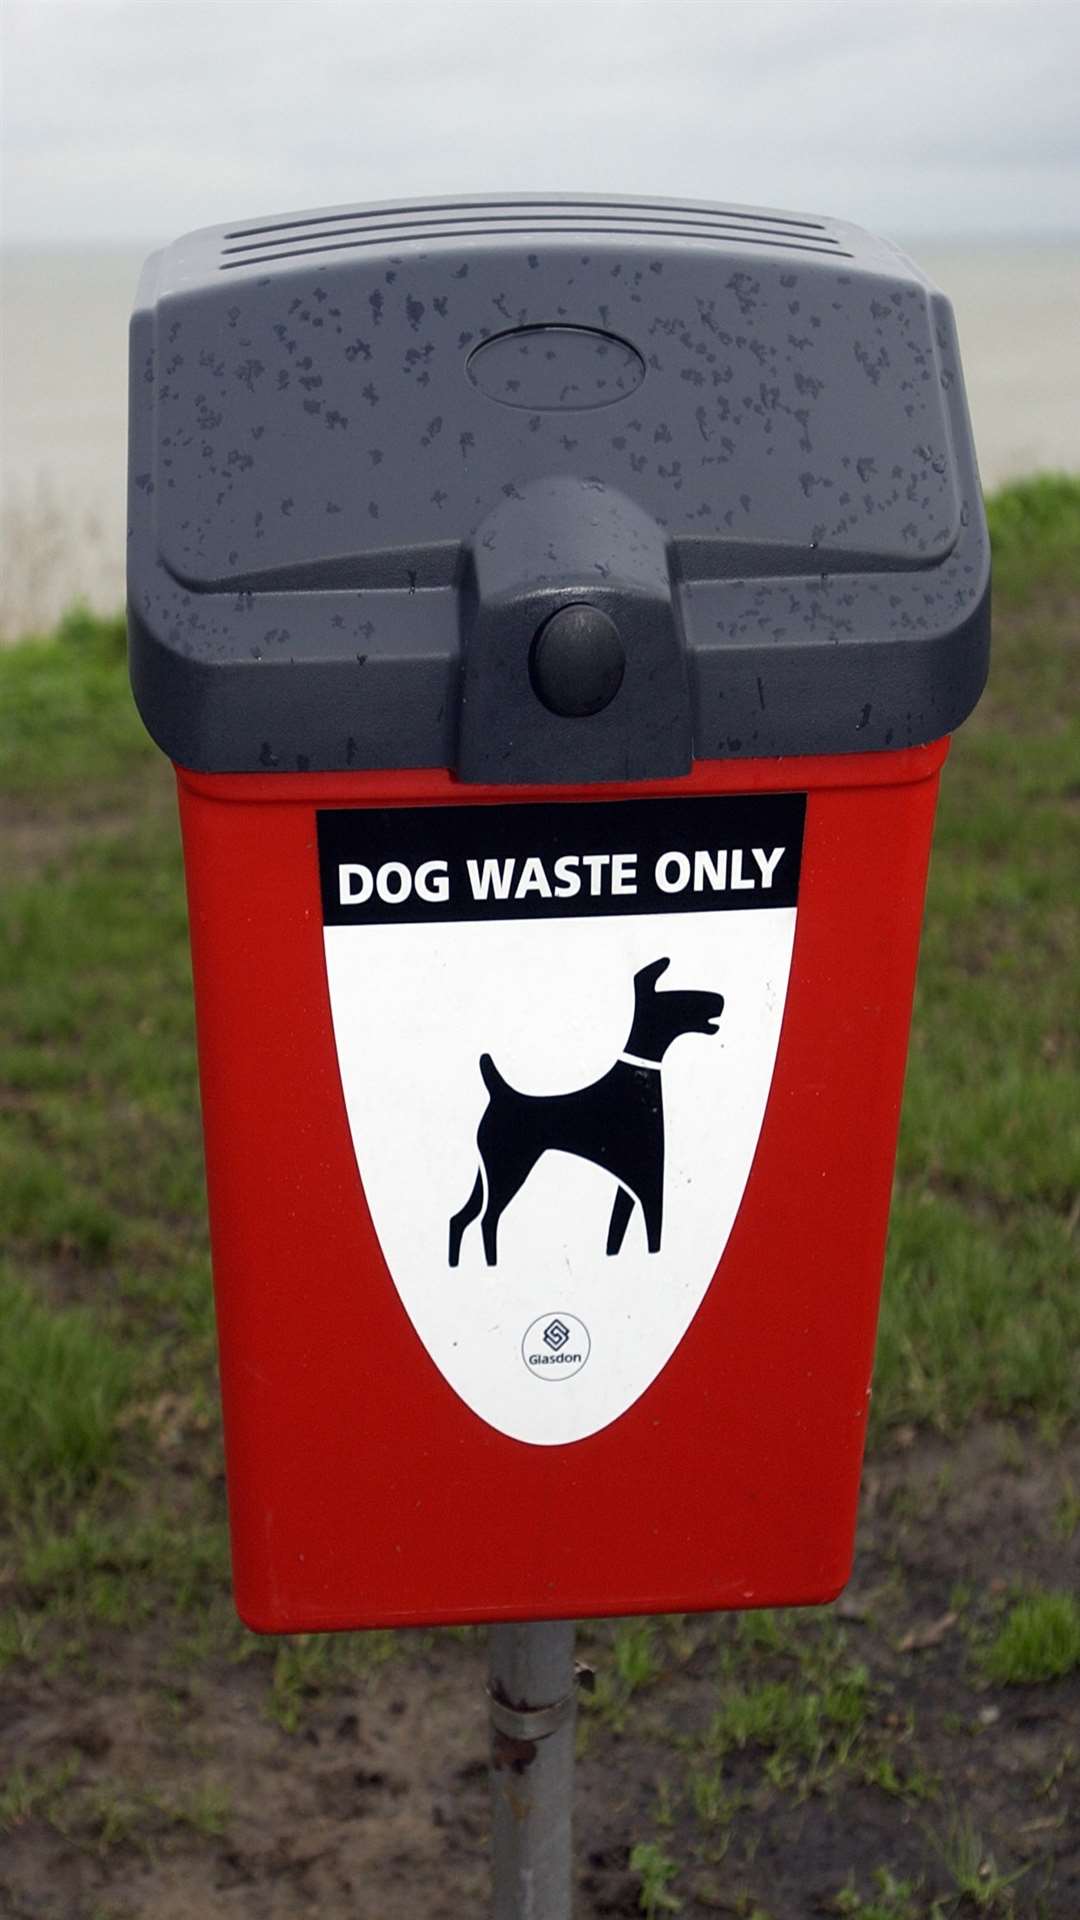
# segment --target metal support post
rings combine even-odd
[[[575,1628],[572,1622],[499,1624],[489,1628],[489,1670],[488,1689],[491,1735],[493,1920],[570,1920],[572,1909],[572,1871],[571,1848],[576,1695],[574,1655]]]

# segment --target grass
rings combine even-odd
[[[199,1689],[241,1670],[264,1734],[296,1735],[334,1693],[368,1684],[401,1643],[386,1634],[255,1641],[231,1617],[183,884],[171,780],[135,715],[125,683],[122,624],[73,613],[56,633],[0,652],[0,785],[6,873],[0,946],[0,1372],[0,1671],[91,1674],[134,1635],[156,1633],[160,1693],[182,1724]],[[1006,1420],[1001,1446],[1023,1474],[1033,1428],[1057,1444],[1080,1413],[1080,1300],[1075,1253],[1080,1163],[1076,1017],[1080,735],[1070,652],[1080,620],[1080,481],[1049,478],[1008,489],[990,502],[997,614],[992,684],[946,766],[930,884],[878,1345],[871,1447],[886,1452],[913,1428],[953,1437],[980,1419]],[[754,1614],[718,1623],[630,1621],[588,1629],[598,1680],[583,1717],[585,1756],[645,1736],[666,1708],[672,1675],[694,1675],[678,1736],[667,1727],[658,1838],[640,1838],[628,1858],[640,1912],[666,1915],[694,1902],[679,1837],[691,1831],[693,1860],[712,1868],[759,1810],[859,1790],[898,1807],[909,1824],[939,1795],[900,1676],[875,1669],[831,1615]],[[166,1830],[214,1838],[229,1821],[228,1785],[215,1781],[172,1794],[79,1774],[63,1756],[13,1770],[0,1792],[0,1820],[68,1824],[97,1853],[140,1844]],[[1080,1608],[1072,1595],[1037,1586],[1008,1603],[969,1596],[955,1643],[969,1693],[955,1708],[956,1739],[973,1741],[986,1688],[1067,1684],[1080,1668]],[[835,1910],[869,1920],[1009,1909],[1017,1876],[958,1818],[935,1852],[949,1890],[934,1894],[906,1856],[837,1892]],[[1075,1482],[1064,1475],[1051,1493],[1046,1533],[1060,1556],[1073,1552],[1080,1525]],[[1065,1752],[1046,1761],[1054,1782],[1074,1765]]]
[[[117,1415],[125,1400],[132,1374],[132,1359],[81,1309],[53,1310],[41,1302],[24,1282],[0,1275],[0,1492],[19,1508],[53,1487],[70,1495],[102,1473],[115,1449]]]
[[[1001,1686],[1054,1681],[1080,1669],[1080,1600],[1070,1592],[1040,1592],[1021,1599],[1010,1610],[983,1659],[988,1677]]]
[[[37,1607],[54,1617],[66,1616],[106,1624],[132,1624],[153,1602],[143,1583],[149,1573],[167,1584],[173,1610],[180,1616],[197,1610],[206,1589],[228,1578],[228,1558],[222,1530],[186,1519],[181,1524],[165,1513],[154,1513],[137,1523],[124,1525],[96,1513],[91,1502],[80,1507],[64,1530],[30,1526],[21,1532],[22,1584]]]
[[[1035,1412],[1052,1421],[1074,1418],[1080,1406],[1080,1374],[1071,1359],[1080,1344],[1080,1289],[1072,1281],[1080,1154],[1076,1021],[1080,815],[1076,806],[1080,747],[1074,639],[1080,591],[1080,482],[1046,478],[1008,489],[990,503],[997,607],[992,681],[980,707],[958,738],[945,771],[929,888],[876,1367],[874,1416],[877,1430],[911,1420],[953,1430],[978,1412]]]
[[[852,1655],[848,1631],[832,1616],[786,1611],[740,1615],[718,1634],[718,1702],[688,1743],[687,1795],[705,1827],[725,1827],[739,1810],[744,1792],[756,1793],[764,1782],[799,1801],[834,1788],[843,1781],[858,1781],[910,1806],[932,1797],[936,1788],[912,1746],[910,1723],[895,1711],[891,1691],[876,1685],[866,1664]]]
[[[67,615],[54,634],[3,649],[0,659],[4,696],[0,708],[0,770],[5,796],[38,802],[43,795],[69,794],[90,802],[96,811],[128,802],[133,775],[154,765],[158,756],[141,725],[125,683],[126,628],[123,619],[101,619],[76,608]]]
[[[48,1813],[61,1798],[78,1771],[78,1759],[69,1757],[50,1766],[36,1769],[19,1767],[12,1769],[0,1782],[0,1829],[12,1831],[42,1812]]]
[[[351,1684],[389,1659],[395,1648],[394,1636],[386,1630],[355,1635],[312,1634],[283,1637],[275,1643],[271,1683],[267,1707],[268,1714],[287,1734],[298,1731],[307,1704],[324,1690],[342,1682]]]
[[[888,1868],[881,1868],[874,1874],[875,1890],[871,1897],[865,1901],[852,1885],[839,1891],[835,1903],[835,1911],[846,1920],[920,1920],[920,1906],[916,1904],[919,1890],[914,1882],[897,1880]]]
[[[630,1855],[630,1869],[640,1880],[639,1908],[651,1920],[655,1916],[682,1911],[683,1901],[671,1891],[670,1883],[677,1873],[677,1863],[668,1857],[655,1842],[645,1842],[634,1845]]]
[[[631,1700],[656,1678],[662,1667],[657,1656],[653,1623],[645,1618],[617,1621],[612,1627],[605,1649],[605,1656],[598,1665],[592,1689],[584,1695],[582,1703],[589,1717],[602,1721],[617,1733],[626,1725]],[[581,1725],[582,1741],[588,1738],[588,1720]]]
[[[134,1781],[104,1779],[94,1783],[79,1784],[80,1764],[78,1756],[71,1756],[51,1766],[38,1769],[15,1768],[0,1784],[0,1829],[15,1830],[35,1818],[44,1818],[59,1831],[76,1835],[101,1854],[130,1845],[145,1847],[153,1831],[186,1826],[207,1839],[218,1839],[227,1831],[231,1810],[230,1797],[215,1779],[202,1778],[186,1797],[172,1804]]]
[[[1080,488],[1074,475],[1048,473],[1005,487],[987,500],[987,514],[993,550],[995,603],[1014,606],[1027,600],[1048,582],[1065,586],[1066,590],[1075,587],[1080,553]]]
[[[957,1816],[952,1820],[945,1835],[935,1839],[934,1843],[950,1879],[956,1896],[976,1912],[991,1914],[1009,1910],[1012,1905],[1012,1890],[1030,1869],[1024,1866],[1007,1873],[999,1870],[991,1850],[969,1820]]]

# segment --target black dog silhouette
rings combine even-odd
[[[657,993],[656,982],[670,963],[661,957],[634,975],[635,1012],[624,1052],[604,1076],[585,1088],[554,1096],[529,1096],[508,1085],[486,1052],[478,1064],[490,1097],[476,1134],[481,1161],[470,1197],[449,1224],[449,1266],[457,1267],[464,1230],[483,1210],[482,1235],[487,1265],[496,1265],[498,1224],[502,1214],[545,1151],[554,1148],[590,1160],[611,1173],[618,1183],[607,1238],[607,1254],[618,1254],[636,1201],[641,1206],[650,1254],[660,1249],[663,1211],[664,1135],[660,1064],[669,1046],[684,1033],[713,1034],[725,1003],[721,993],[677,989]]]

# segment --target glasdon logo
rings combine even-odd
[[[546,1314],[533,1321],[524,1335],[521,1350],[524,1363],[534,1377],[547,1381],[566,1380],[581,1371],[590,1355],[591,1345],[589,1333],[583,1322],[574,1315],[560,1312]]]

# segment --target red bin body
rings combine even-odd
[[[249,1625],[272,1631],[794,1604],[831,1599],[848,1577],[868,1407],[882,1263],[933,816],[945,742],[890,754],[697,765],[688,780],[634,787],[634,794],[805,791],[808,799],[795,948],[772,1085],[749,1181],[723,1259],[688,1331],[657,1378],[616,1422],[572,1446],[534,1447],[495,1431],[456,1396],[414,1332],[384,1261],[364,1195],[345,1111],[327,991],[315,840],[316,809],[438,805],[512,806],[538,796],[525,789],[464,789],[443,772],[269,777],[178,774],[191,921],[237,1607]]]

